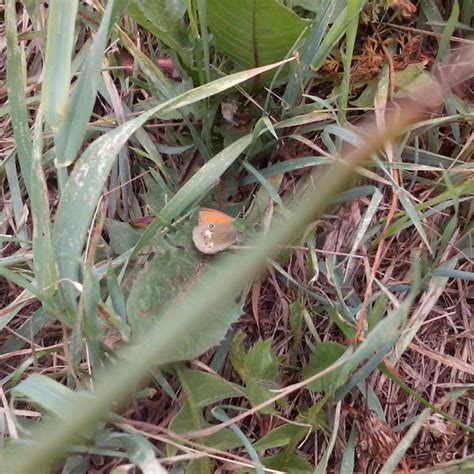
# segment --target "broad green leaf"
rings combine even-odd
[[[208,0],[207,10],[209,27],[214,36],[218,48],[233,59],[242,68],[252,68],[278,61],[284,58],[306,27],[307,22],[279,3],[274,0],[223,0]]]
[[[377,89],[377,84],[378,84],[376,80],[368,81],[363,91],[357,99],[349,101],[352,106],[358,107],[362,109],[367,109],[373,107],[374,99]],[[335,87],[335,91],[337,90]]]
[[[415,63],[409,64],[404,70],[395,71],[394,77],[395,81],[395,85],[396,89],[403,89],[409,87],[412,82],[421,74],[422,74],[427,65],[423,62],[419,63]]]
[[[193,401],[191,399],[184,402],[183,406],[171,421],[168,428],[175,433],[184,433],[202,429],[210,426],[204,419],[202,412],[193,405]],[[206,457],[194,460],[185,472],[201,473],[203,474],[211,471],[211,467],[210,460]],[[176,454],[176,447],[172,445],[167,445],[167,453],[169,456]],[[198,439],[198,442],[204,443],[203,439]],[[222,440],[226,435],[222,433]]]
[[[405,82],[399,86],[396,95],[397,98],[410,97],[424,97],[429,98],[431,94],[435,95],[433,91],[440,91],[440,84],[428,73],[423,71],[415,75],[410,79],[410,75],[408,74]]]
[[[138,275],[134,281],[127,304],[127,314],[135,337],[145,333],[156,324],[157,319],[172,302],[180,298],[191,289],[197,280],[205,281],[199,270],[202,258],[191,243],[192,222],[188,222],[186,226],[182,226],[174,239],[181,244],[179,248],[171,248],[156,256]],[[221,341],[232,323],[236,321],[242,313],[241,307],[234,302],[225,307],[218,308],[208,314],[208,323],[202,326],[201,331],[189,334],[186,341],[176,347],[168,362],[195,358]]]

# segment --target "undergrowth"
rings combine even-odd
[[[0,6],[0,244],[0,384],[3,472],[89,472],[200,473],[217,472],[470,472],[474,467],[472,454],[473,380],[472,328],[473,288],[473,138],[474,14],[473,1],[401,1],[147,0],[7,2]],[[206,256],[196,250],[191,237],[202,206],[231,215],[238,241],[227,241],[224,252]]]

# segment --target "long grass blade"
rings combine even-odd
[[[52,0],[49,5],[49,14],[44,73],[42,96],[42,102],[46,119],[54,132],[61,127],[65,120],[68,106],[71,75],[71,62],[75,33],[75,23],[78,6],[78,0]]]
[[[64,116],[61,126],[55,137],[57,160],[59,166],[69,166],[74,160],[83,142],[89,119],[96,97],[101,67],[109,30],[111,16],[114,5],[114,0],[109,0],[98,31],[95,37],[91,50],[81,71],[75,88],[67,104],[67,111]]]

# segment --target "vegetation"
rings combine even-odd
[[[82,472],[204,473],[223,472],[468,472],[474,468],[472,382],[473,235],[474,7],[472,0],[347,0],[157,0],[23,1],[7,0],[0,5],[0,173],[2,192],[0,211],[0,321],[2,469],[4,473]],[[220,210],[233,217],[240,241],[220,254],[204,255],[193,246],[192,234],[200,206]]]

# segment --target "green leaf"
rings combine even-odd
[[[419,215],[413,203],[409,197],[408,198],[403,189],[399,189],[397,194],[399,199],[407,214],[426,246],[430,253],[433,253],[427,236],[424,229]]]
[[[75,405],[84,395],[73,391],[65,386],[45,376],[36,374],[33,374],[12,389],[12,392],[15,396],[28,399],[35,406],[59,417],[67,417],[70,412],[75,410]]]
[[[352,68],[352,62],[359,21],[359,16],[353,14],[357,9],[358,0],[349,0],[345,2],[347,5],[346,14],[351,20],[347,26],[345,51],[342,57],[343,61],[344,71],[343,79],[341,83],[341,95],[339,98],[340,117],[341,121],[346,118],[346,111],[351,87],[350,86],[350,80]],[[343,2],[339,2],[339,5],[343,5]]]
[[[245,358],[244,379],[248,397],[252,405],[255,406],[273,397],[274,393],[271,390],[276,388],[279,377],[278,370],[279,362],[279,358],[274,355],[271,350],[271,340],[265,341],[258,341],[248,352]],[[271,407],[260,410],[263,413],[273,413],[274,411]]]
[[[335,342],[327,341],[316,345],[314,353],[310,355],[310,359],[308,365],[303,370],[302,375],[306,378],[320,372],[330,366],[340,358],[346,350],[345,346]],[[309,389],[315,392],[328,392],[337,379],[340,372],[341,372],[341,367],[307,385]]]
[[[374,102],[374,98],[377,90],[377,81],[372,80],[367,82],[365,87],[363,91],[360,95],[356,100],[350,100],[350,104],[356,107],[363,109],[367,109],[373,106]]]
[[[254,464],[256,474],[264,474],[264,470],[258,455],[256,452],[249,439],[240,428],[237,424],[233,423],[229,429],[238,437],[241,442],[243,447]],[[214,408],[211,412],[220,422],[228,422],[232,419],[222,410],[218,408]]]
[[[279,3],[273,0],[215,0],[208,0],[207,12],[209,28],[214,36],[218,49],[229,56],[242,68],[250,68],[268,64],[283,59],[307,26],[307,22]]]
[[[442,34],[443,32],[442,26],[438,26],[443,23],[443,19],[436,1],[434,0],[421,0],[420,3],[421,9],[423,13],[428,21],[428,26],[435,32]]]
[[[366,234],[368,228],[378,209],[378,207],[383,198],[382,193],[378,189],[374,187],[373,190],[373,195],[371,200],[364,215],[356,229],[353,236],[353,243],[349,253],[355,255],[362,241]],[[353,257],[350,257],[348,261],[347,268],[350,268]]]
[[[197,280],[203,279],[199,272],[201,256],[194,248],[190,240],[192,222],[188,222],[186,226],[183,226],[175,236],[176,240],[185,242],[185,249],[179,248],[169,249],[158,255],[138,274],[134,281],[127,304],[127,312],[134,336],[143,335],[156,323],[156,319],[171,303],[180,298],[191,289]],[[235,303],[231,303],[227,307],[219,308],[208,314],[208,323],[204,325],[199,333],[189,334],[186,341],[181,346],[176,346],[168,362],[195,358],[221,341],[231,324],[237,320],[242,313],[241,307]]]
[[[96,313],[97,305],[101,299],[99,282],[95,273],[88,266],[85,270],[83,294],[84,306],[84,313],[85,317],[84,324],[84,333],[90,342],[93,340],[98,341],[101,335],[101,330],[99,326],[99,321]]]
[[[8,98],[15,141],[23,178],[28,191],[30,191],[30,178],[32,162],[32,148],[25,95],[26,84],[25,71],[20,48],[17,38],[15,0],[8,0],[5,6],[5,25],[7,45],[7,56],[6,83],[8,91]]]
[[[96,99],[103,57],[107,41],[112,10],[114,5],[114,0],[107,2],[107,6],[101,21],[99,29],[96,35],[90,52],[81,71],[73,92],[67,105],[67,112],[55,137],[56,155],[59,166],[69,166],[74,160],[83,142],[91,113]]]
[[[354,470],[355,458],[355,451],[356,435],[355,424],[352,424],[351,430],[347,444],[345,449],[343,455],[340,466],[340,474],[353,474]]]
[[[230,356],[233,369],[237,371],[237,372],[243,381],[245,377],[245,363],[246,351],[243,344],[247,336],[244,332],[238,331],[234,336],[230,349]]]
[[[191,44],[183,20],[184,13],[186,12],[186,2],[182,0],[155,0],[151,1],[145,0],[133,0],[128,8],[128,14],[138,23],[152,33],[175,52],[189,65],[190,59]]]
[[[117,277],[112,266],[108,266],[106,275],[107,287],[109,294],[109,300],[112,306],[113,311],[118,315],[125,320],[126,318],[126,306],[125,297],[122,289],[119,284],[119,281]]]
[[[451,39],[457,26],[460,12],[459,2],[456,0],[452,7],[450,16],[446,24],[441,38],[439,42],[439,46],[433,66],[433,69],[439,65],[437,64],[445,58],[449,51]],[[444,93],[445,99],[446,110],[449,115],[454,115],[456,112],[455,100],[452,91],[447,91]],[[451,126],[453,133],[453,137],[456,143],[461,142],[461,132],[458,123],[453,123]]]
[[[242,164],[244,168],[248,170],[255,178],[267,192],[271,198],[276,204],[283,205],[283,202],[277,191],[273,187],[271,182],[264,177],[260,172],[249,163],[244,161]]]
[[[260,451],[277,448],[285,446],[295,439],[295,437],[302,438],[308,433],[310,427],[306,428],[298,425],[288,423],[276,428],[253,444],[253,446],[256,451]]]
[[[33,223],[33,242],[34,266],[36,283],[40,290],[51,298],[55,291],[55,284],[57,280],[57,274],[54,262],[54,251],[52,241],[52,229],[51,216],[49,206],[49,197],[46,177],[42,167],[43,149],[43,142],[42,138],[43,130],[43,116],[40,108],[35,122],[32,161],[32,172],[30,178],[31,189],[30,187],[31,210]]]
[[[335,4],[332,0],[323,0],[317,15],[312,23],[304,43],[299,49],[299,53],[301,60],[300,71],[296,74],[292,75],[287,85],[283,98],[284,101],[291,106],[294,106],[303,92],[304,85],[308,79],[309,73],[309,67],[313,59],[315,52],[319,50],[321,45],[322,40],[326,32]]]
[[[409,87],[412,82],[421,74],[423,74],[426,64],[422,62],[418,63],[409,64],[406,68],[402,70],[396,71],[394,75],[395,83],[395,87],[398,89],[403,89]]]
[[[313,472],[313,468],[309,462],[303,457],[293,452],[288,458],[285,453],[279,453],[275,455],[262,460],[265,467],[282,471],[294,474],[309,474]]]
[[[169,429],[178,434],[204,429],[213,426],[206,422],[201,411],[194,408],[191,402],[186,401],[177,414],[170,423]],[[235,435],[235,434],[226,429],[224,429],[212,435],[200,439],[200,442],[208,446],[218,449],[230,449],[241,445],[240,441]],[[175,450],[171,448],[167,450],[169,454]]]
[[[140,238],[140,232],[136,231],[130,224],[111,219],[105,219],[105,228],[107,231],[110,241],[110,245],[112,249],[116,254],[121,255],[134,246]]]
[[[225,399],[242,396],[243,389],[234,384],[223,379],[213,374],[200,371],[182,368],[179,373],[181,380],[185,379],[186,385],[189,387],[190,395],[193,399],[193,403],[198,407],[204,407]]]
[[[298,353],[300,345],[303,335],[303,330],[304,312],[306,309],[301,301],[296,302],[291,304],[289,309],[290,309],[289,319],[290,327],[292,335],[291,348],[289,363],[290,366],[295,366],[297,363],[299,355]]]
[[[128,433],[119,437],[127,450],[127,453],[131,462],[139,467],[144,474],[166,474],[167,472],[160,464],[156,456],[157,454],[157,449],[145,438],[141,435],[134,433]]]
[[[202,412],[194,406],[192,398],[185,402],[180,410],[177,414],[171,421],[169,425],[169,430],[178,434],[202,429],[210,426],[204,419]],[[195,460],[191,463],[186,470],[186,472],[201,473],[207,473],[211,472],[210,460],[206,457],[203,458]],[[168,455],[174,455],[176,451],[175,446],[167,445],[167,451]],[[225,437],[225,432],[217,433],[223,436],[219,437],[222,441]],[[204,440],[198,438],[198,442],[205,444]],[[218,447],[213,444],[209,444],[215,448]],[[209,438],[207,438],[206,442],[209,442]]]
[[[53,131],[57,131],[64,122],[68,105],[71,74],[71,60],[74,43],[75,31],[75,23],[78,6],[78,0],[71,0],[67,2],[60,0],[52,0],[49,4],[47,37],[42,96],[42,103],[44,107],[46,118]]]
[[[24,323],[20,327],[15,329],[15,334],[12,334],[0,348],[0,353],[4,354],[17,351],[23,348],[27,344],[29,340],[28,338],[32,339],[45,325],[51,321],[51,317],[45,314],[45,312],[40,308],[32,313]],[[10,312],[12,313],[3,316],[0,320],[0,330],[1,332],[10,321],[28,302],[18,303],[18,305]]]

